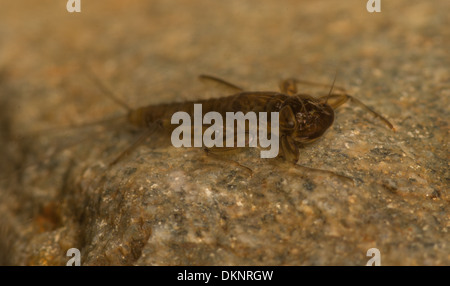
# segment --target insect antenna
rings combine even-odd
[[[337,76],[337,69],[336,71],[333,82],[331,86],[330,90],[326,98],[325,99],[325,104],[329,103],[328,102],[328,98],[329,99],[332,93],[335,83]]]

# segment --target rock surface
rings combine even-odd
[[[190,1],[189,5],[180,1],[82,1],[82,13],[68,14],[64,2],[42,1],[33,8],[23,2],[1,0],[0,21],[0,133],[0,264],[29,265],[65,265],[67,249],[80,248],[82,265],[365,265],[369,258],[365,254],[370,247],[380,249],[382,265],[450,265],[448,135],[450,84],[448,1],[382,1],[382,12],[369,14],[361,1],[253,1]],[[395,126],[397,132],[393,132],[363,110],[349,103],[337,111],[334,126],[319,140],[301,151],[299,165],[328,170],[355,178],[355,186],[325,173],[276,165],[261,159],[255,149],[232,154],[232,159],[254,170],[251,177],[240,168],[207,156],[199,149],[178,149],[158,142],[161,136],[155,136],[113,167],[107,165],[135,140],[138,133],[119,120],[83,128],[66,128],[126,113],[105,96],[92,79],[88,65],[125,101],[134,107],[160,103],[222,96],[221,91],[204,86],[195,79],[199,73],[212,73],[253,90],[276,90],[279,79],[294,77],[330,84],[337,71],[336,85],[343,86],[353,95],[386,116]],[[326,94],[329,90],[302,86],[305,93]]]

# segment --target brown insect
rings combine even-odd
[[[283,158],[289,162],[296,164],[299,159],[300,149],[320,138],[334,122],[334,110],[349,100],[357,104],[382,121],[390,128],[395,130],[392,124],[385,118],[355,98],[345,92],[343,88],[331,86],[330,92],[325,96],[315,98],[309,95],[298,92],[297,87],[299,83],[320,86],[327,86],[325,85],[293,79],[282,80],[279,85],[281,92],[265,91],[245,91],[240,87],[219,78],[207,75],[200,75],[201,79],[215,82],[234,90],[234,94],[225,97],[203,100],[153,105],[132,109],[117,98],[112,91],[96,78],[98,84],[110,97],[128,110],[127,120],[135,126],[146,130],[136,142],[111,163],[111,165],[116,163],[158,129],[171,130],[177,127],[171,123],[171,117],[175,112],[183,111],[193,116],[194,104],[202,104],[203,113],[214,111],[224,116],[226,112],[240,112],[246,113],[251,111],[256,113],[263,112],[279,112],[279,129],[280,151],[278,156]],[[227,148],[214,148],[214,152],[219,152]],[[341,91],[333,94],[333,87]],[[318,170],[336,175],[332,171]],[[211,148],[206,150],[212,152]],[[337,175],[346,178],[347,176]]]

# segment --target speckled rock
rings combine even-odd
[[[382,13],[369,14],[361,1],[286,1],[281,4],[274,1],[190,1],[189,5],[175,1],[110,1],[82,2],[82,13],[74,15],[65,12],[65,3],[43,2],[32,9],[16,1],[1,1],[0,16],[0,109],[0,264],[29,265],[65,265],[67,249],[80,248],[82,265],[365,265],[369,258],[365,254],[370,247],[380,249],[382,265],[450,265],[448,167],[448,130],[450,98],[448,1],[382,1]],[[396,126],[394,132],[360,108],[348,103],[337,111],[334,125],[320,140],[302,150],[299,162],[302,166],[327,170],[354,178],[354,185],[335,176],[260,159],[256,149],[234,153],[230,158],[253,170],[251,176],[238,167],[208,156],[200,148],[172,148],[163,134],[157,134],[113,167],[107,165],[136,140],[138,133],[121,120],[80,128],[67,127],[126,114],[117,104],[105,97],[88,72],[87,64],[125,101],[134,107],[160,103],[222,96],[221,91],[201,84],[195,78],[200,73],[215,74],[252,90],[276,90],[279,79],[294,77],[330,84],[337,70],[336,85],[344,86],[348,92],[386,116]],[[328,90],[302,86],[302,91],[315,95],[327,94]]]

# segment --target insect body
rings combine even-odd
[[[347,179],[351,178],[329,171],[302,166],[297,164],[301,148],[321,137],[334,122],[334,110],[349,100],[357,104],[373,115],[381,120],[390,128],[395,130],[392,124],[382,116],[365,105],[355,98],[345,93],[342,88],[335,88],[343,91],[339,93],[332,93],[332,88],[328,95],[316,98],[306,94],[297,93],[297,83],[303,83],[314,85],[322,85],[293,79],[285,80],[280,83],[280,92],[266,91],[245,91],[239,87],[216,77],[203,75],[199,78],[219,83],[235,91],[231,95],[220,98],[186,102],[152,105],[135,109],[131,108],[117,97],[93,72],[92,77],[108,97],[128,110],[127,118],[129,123],[143,130],[142,135],[130,146],[110,163],[110,166],[115,164],[141,144],[151,135],[158,131],[173,131],[177,126],[170,123],[173,113],[180,111],[186,112],[192,116],[195,103],[200,103],[204,113],[212,111],[218,112],[223,116],[227,112],[266,112],[270,114],[274,112],[279,112],[279,151],[278,156],[300,168],[323,172]],[[122,116],[83,125],[88,126],[105,123],[124,117]],[[230,148],[205,148],[208,153],[221,152]],[[250,169],[231,160],[232,163],[251,171]]]
[[[279,129],[280,151],[279,156],[295,164],[299,158],[299,151],[304,145],[312,142],[321,137],[334,122],[334,110],[347,101],[351,100],[382,120],[389,128],[394,129],[389,121],[353,97],[345,93],[332,93],[332,88],[328,95],[316,98],[297,92],[297,84],[302,82],[294,79],[285,80],[280,83],[281,92],[259,91],[245,91],[237,86],[215,77],[203,75],[200,78],[218,82],[237,91],[234,94],[226,97],[205,100],[155,105],[134,109],[130,109],[127,117],[130,123],[138,127],[147,129],[140,139],[115,160],[113,164],[141,143],[144,139],[155,131],[155,127],[161,127],[166,130],[173,130],[176,126],[171,124],[170,119],[175,112],[183,111],[193,116],[194,104],[198,103],[202,104],[203,112],[215,111],[224,116],[226,112],[241,112],[246,113],[251,111],[256,113],[261,112],[279,112]]]

